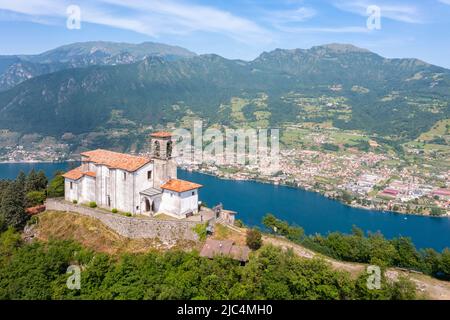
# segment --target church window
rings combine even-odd
[[[147,172],[147,179],[150,180],[152,179],[152,171],[151,170]]]
[[[126,172],[123,172],[123,180],[126,180]]]
[[[70,182],[70,189],[73,189],[73,182]]]

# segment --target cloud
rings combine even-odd
[[[343,27],[280,27],[280,31],[294,33],[367,33],[371,32],[370,30],[365,27],[353,26],[345,26]]]
[[[136,0],[132,1],[116,0],[102,0],[92,1],[82,0],[77,2],[81,9],[81,21],[129,30],[155,37],[165,34],[187,34],[193,32],[210,32],[225,35],[239,41],[252,41],[266,43],[271,41],[271,33],[254,22],[226,11],[202,5],[193,5],[171,0]],[[65,0],[60,1],[48,0],[32,0],[22,1],[0,0],[0,10],[6,10],[12,13],[17,13],[34,17],[49,17],[66,18],[66,9],[72,2]]]
[[[378,1],[374,4],[373,1],[361,0],[344,0],[333,0],[332,2],[335,7],[341,10],[357,14],[363,16],[367,16],[366,9],[371,5],[376,5],[380,7],[381,11],[381,17],[397,21],[408,23],[416,24],[424,22],[417,7],[413,5],[392,4],[385,1],[383,2]],[[450,0],[440,0],[443,1],[450,1]]]
[[[450,5],[450,0],[437,0],[440,2],[444,4],[446,4]]]
[[[300,7],[292,10],[272,11],[266,16],[265,20],[267,21],[275,28],[279,31],[286,33],[365,33],[370,31],[364,27],[354,26],[328,27],[318,27],[304,26],[303,23],[313,18],[318,14],[315,9],[307,7]]]
[[[266,20],[278,23],[288,23],[303,22],[310,19],[318,14],[315,9],[306,7],[301,7],[291,10],[271,11]]]

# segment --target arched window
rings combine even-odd
[[[170,158],[172,154],[172,141],[169,141],[167,144],[167,148],[166,153],[167,157]]]
[[[154,143],[154,147],[153,152],[156,157],[159,157],[160,155],[160,145],[159,141],[155,141]]]

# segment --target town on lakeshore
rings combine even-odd
[[[424,134],[413,142],[405,144],[401,153],[358,131],[340,130],[327,124],[306,123],[295,126],[291,125],[282,128],[280,141],[279,168],[276,172],[265,166],[253,165],[224,164],[213,161],[207,161],[197,164],[185,161],[179,157],[170,161],[176,161],[179,168],[211,174],[222,178],[240,180],[252,180],[287,185],[321,193],[325,196],[339,200],[349,205],[364,208],[410,214],[441,216],[447,216],[450,212],[450,153],[446,146],[433,144],[426,139],[432,134]],[[6,162],[63,161],[77,160],[80,153],[87,152],[76,150],[71,153],[68,144],[57,143],[49,138],[37,143],[30,143],[23,145],[3,147],[0,160]],[[145,148],[134,153],[141,156],[149,155]],[[2,137],[11,137],[13,133],[4,131]],[[136,198],[137,207],[143,210],[143,205]],[[436,126],[444,127],[448,128],[448,122]],[[8,145],[8,139],[3,138],[4,145]],[[151,127],[143,131],[150,134]],[[21,140],[34,140],[30,137]],[[266,159],[259,159],[260,163]]]

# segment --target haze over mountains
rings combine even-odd
[[[253,61],[230,60],[214,54],[198,55],[182,48],[152,43],[137,45],[97,42],[74,44],[58,48],[36,56],[0,56],[0,88],[7,89],[0,93],[0,127],[14,131],[59,136],[68,132],[75,134],[98,130],[118,111],[127,120],[142,124],[164,124],[170,122],[178,123],[185,116],[201,117],[207,122],[233,126],[237,125],[232,116],[231,99],[237,97],[249,100],[240,111],[247,123],[256,122],[263,112],[269,126],[278,126],[287,123],[332,121],[334,126],[347,129],[358,129],[381,135],[391,135],[403,140],[416,137],[439,120],[450,117],[450,71],[415,59],[387,59],[367,50],[344,44],[332,44],[303,49],[287,50],[279,49],[263,53]],[[321,110],[329,111],[312,113],[300,101],[305,98],[334,99],[340,103],[326,103]],[[265,97],[263,107],[251,101],[261,96]],[[345,108],[345,116],[340,109]]]

